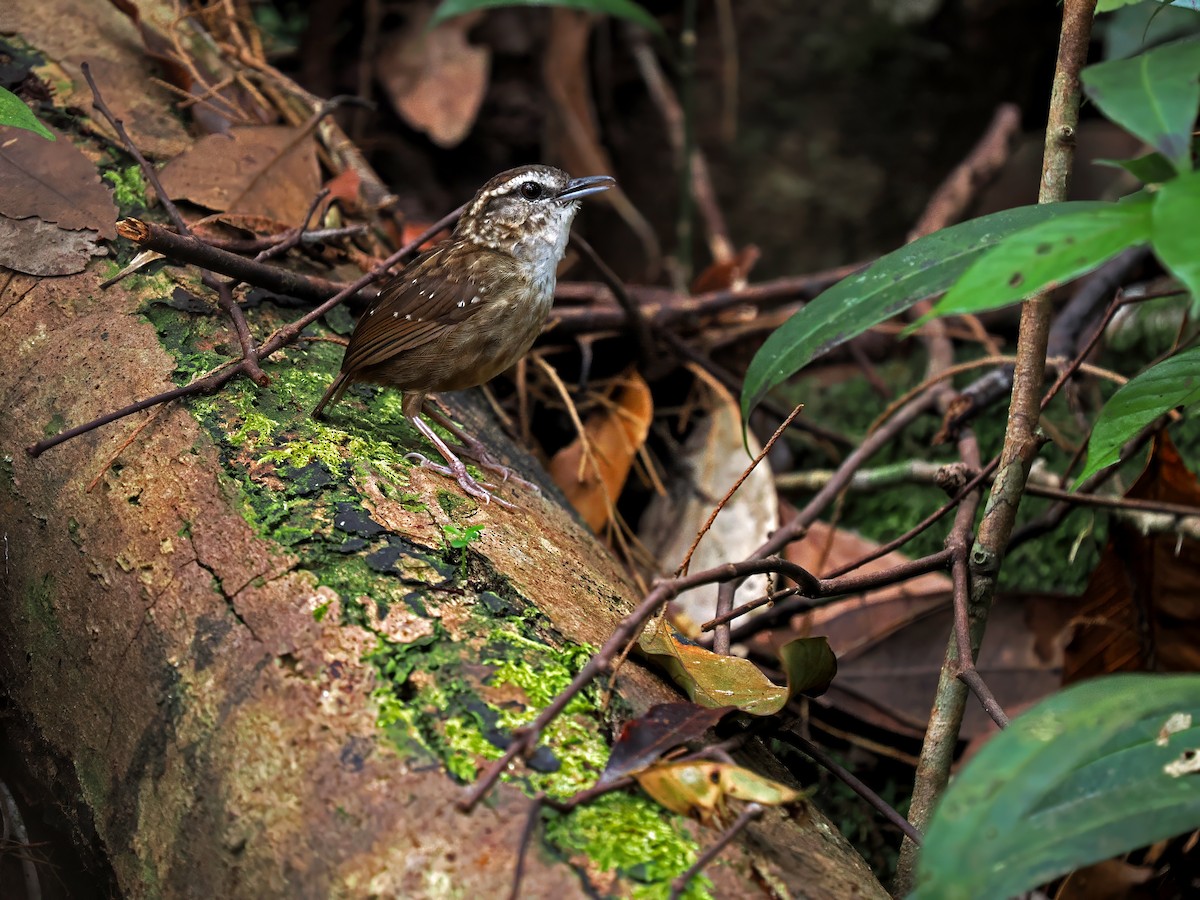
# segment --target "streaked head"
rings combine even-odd
[[[455,236],[539,264],[557,264],[564,250],[572,221],[583,197],[606,190],[615,185],[615,180],[609,176],[592,176],[574,179],[558,168],[542,165],[530,165],[509,170],[494,177],[479,190],[460,219]]]

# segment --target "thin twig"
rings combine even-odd
[[[538,824],[544,804],[545,796],[543,792],[532,797],[518,846],[516,862],[514,868],[512,884],[508,900],[520,900],[521,895],[520,890],[524,875],[525,863],[527,853]]]
[[[13,795],[4,781],[0,780],[0,819],[3,823],[6,834],[11,832],[12,840],[23,848],[28,848],[29,839],[20,810]],[[41,900],[42,895],[36,865],[32,857],[27,853],[22,853],[20,857],[26,900]]]
[[[815,605],[812,601],[833,599],[893,585],[946,568],[951,560],[951,551],[942,550],[919,559],[908,561],[882,571],[818,580],[816,590],[800,587],[790,588],[740,606],[726,615],[728,621],[767,603],[785,599],[800,594],[794,603],[790,601],[778,603],[768,613],[758,616],[735,631],[731,640],[743,641],[755,634]],[[701,631],[710,631],[722,622],[715,618],[701,625]]]
[[[920,846],[922,838],[920,831],[894,808],[863,782],[842,766],[821,747],[791,729],[781,729],[773,735],[814,760],[849,787],[884,817]]]
[[[856,471],[876,452],[888,444],[909,424],[932,407],[936,398],[931,392],[914,400],[849,454],[838,468],[835,477],[787,524],[781,527],[762,545],[754,551],[751,558],[757,558],[777,553],[805,532],[821,513],[838,495]],[[738,584],[730,582],[723,585],[719,590],[715,616],[726,615],[733,607],[733,600]],[[714,652],[724,655],[729,653],[729,640],[720,641],[721,632],[717,631],[713,646]]]
[[[982,189],[997,175],[1007,162],[1012,144],[1020,131],[1020,110],[1015,104],[1004,103],[997,108],[986,131],[969,153],[942,183],[929,201],[923,214],[910,232],[909,240],[930,234],[955,223]]]
[[[81,70],[93,95],[93,106],[112,126],[126,149],[138,164],[146,178],[156,193],[167,214],[181,231],[186,232],[187,228],[182,215],[162,186],[155,169],[136,146],[124,128],[123,121],[115,116],[104,101],[101,93],[93,77],[88,62],[82,62]]]

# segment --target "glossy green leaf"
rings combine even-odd
[[[51,141],[55,141],[56,137],[36,117],[25,103],[18,97],[6,88],[0,87],[0,125],[4,125],[24,129],[35,133]]]
[[[1194,173],[1164,183],[1159,190],[1154,206],[1152,221],[1152,245],[1158,259],[1191,291],[1193,315],[1200,314],[1200,173]]]
[[[1096,678],[1068,688],[1039,703],[990,740],[951,783],[926,832],[913,900],[1005,900],[1076,868],[1200,827],[1200,773],[1188,769],[1200,746],[1200,675],[1128,675]]]
[[[1158,150],[1181,172],[1192,168],[1190,148],[1192,131],[1200,104],[1200,39],[1194,38],[1165,45],[1132,58],[1101,63],[1084,69],[1081,76],[1084,91],[1106,116]]]
[[[1096,8],[1096,14],[1110,12],[1125,6],[1136,4],[1142,2],[1142,0],[1098,0]]]
[[[1014,234],[978,259],[921,321],[937,316],[979,312],[1015,303],[1037,292],[1068,281],[1097,267],[1125,248],[1150,241],[1152,202],[1143,200],[1135,203],[1104,204],[1101,208],[1044,222]]]
[[[631,0],[443,0],[434,13],[432,20],[433,25],[454,17],[478,10],[501,7],[524,6],[555,6],[575,9],[627,19],[654,31],[661,31],[659,24],[643,7]]]
[[[970,220],[919,239],[879,259],[867,269],[846,278],[822,293],[772,333],[753,359],[747,373],[741,399],[743,420],[770,389],[786,380],[818,356],[912,306],[917,302],[946,290],[980,255],[1017,231],[1057,217],[1109,206],[1103,203],[1071,202],[1021,207]]]
[[[1109,399],[1098,416],[1088,445],[1086,465],[1076,481],[1075,486],[1094,473],[1118,461],[1121,447],[1144,427],[1169,410],[1181,406],[1185,407],[1200,403],[1200,348],[1194,348],[1171,357],[1146,370],[1125,384]]]

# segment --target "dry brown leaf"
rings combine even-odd
[[[169,162],[159,175],[164,188],[173,199],[184,199],[218,212],[233,212],[272,219],[292,227],[299,226],[319,187],[319,175],[313,137],[300,129],[287,126],[243,126],[233,128],[229,135],[211,134],[198,141],[193,148]]]
[[[950,578],[937,571],[907,582],[850,597],[793,618],[791,626],[756,639],[767,654],[789,639],[810,634],[826,635],[839,660],[839,675],[823,699],[839,711],[898,734],[919,739],[929,712],[929,697],[933,695],[951,627]],[[1001,597],[994,605],[978,668],[1007,711],[1020,708],[1055,690],[1059,684],[1062,657],[1061,642],[1055,639],[1074,607],[1075,598],[1050,596]],[[785,551],[786,557],[818,575],[865,556],[879,545],[851,532],[816,522],[803,541],[795,542]],[[968,704],[962,730],[964,740],[987,731],[991,721],[977,704]],[[893,553],[861,568],[863,574],[886,570],[909,560],[903,554]]]
[[[474,123],[486,91],[490,65],[490,49],[468,43],[467,33],[482,16],[481,12],[457,17],[428,30],[429,7],[423,14],[413,17],[406,28],[385,41],[375,61],[376,73],[397,112],[413,127],[426,133],[435,144],[448,148],[461,143]]]
[[[953,621],[948,594],[935,597],[910,599],[914,606],[927,599],[933,606],[871,643],[839,656],[839,673],[822,702],[880,728],[919,740],[923,734]],[[1061,655],[1046,657],[1039,652],[1039,640],[1030,625],[1047,606],[1059,620],[1073,608],[1076,599],[1068,596],[998,596],[989,617],[988,634],[977,662],[978,670],[1005,710],[1011,713],[1059,689],[1061,676]],[[857,627],[869,632],[875,629],[871,619],[887,611],[849,601],[845,617],[827,625],[830,635],[838,634],[840,643]],[[967,704],[961,731],[962,739],[968,740],[995,727],[980,704]],[[767,653],[774,642],[794,637],[798,632],[785,632],[764,647]]]
[[[1143,535],[1130,523],[1114,521],[1109,542],[1080,599],[1065,653],[1063,683],[1118,671],[1200,671],[1200,543],[1166,534]],[[1158,437],[1146,469],[1126,494],[1128,498],[1158,501],[1200,508],[1200,487],[1164,430]]]
[[[111,3],[91,0],[39,0],[35,2],[0,2],[0,34],[19,34],[28,45],[36,47],[44,58],[55,61],[37,69],[41,78],[55,90],[57,107],[91,108],[92,95],[80,71],[80,63],[87,60],[110,108],[123,122],[134,143],[151,158],[170,158],[190,144],[190,138],[177,117],[161,115],[161,110],[173,101],[164,89],[146,81],[142,63],[142,41],[134,24]],[[97,129],[115,139],[111,127],[98,115],[92,118]]]
[[[329,203],[339,202],[347,213],[357,213],[360,209],[360,195],[362,180],[360,175],[354,168],[347,168],[325,183],[325,187],[329,192]]]
[[[94,230],[67,231],[36,217],[15,220],[0,215],[0,265],[26,274],[40,276],[59,276],[73,274],[83,271],[91,257],[97,254],[96,242],[99,236]]]
[[[587,443],[591,450],[591,459],[584,461],[581,480],[580,467],[584,452],[583,440],[579,438],[556,453],[549,466],[549,474],[587,524],[598,533],[609,520],[610,511],[625,483],[638,450],[645,442],[653,416],[653,399],[648,385],[635,371],[625,378],[613,403],[588,418],[584,425]]]
[[[60,132],[55,132],[58,140],[51,142],[27,130],[0,126],[0,183],[5,187],[0,193],[0,213],[13,219],[23,219],[34,216],[67,230],[90,229],[109,239],[115,239],[117,210],[108,187],[102,182],[93,163]]]

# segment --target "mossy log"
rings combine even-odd
[[[450,481],[405,462],[404,452],[422,447],[391,392],[356,388],[326,425],[306,415],[335,369],[340,349],[324,341],[288,348],[267,362],[268,388],[235,381],[220,393],[142,413],[31,458],[23,449],[39,439],[202,373],[237,351],[227,324],[187,297],[204,295],[194,272],[174,267],[100,288],[117,264],[96,259],[83,274],[41,280],[0,270],[0,525],[4,566],[0,589],[0,681],[7,703],[0,739],[26,756],[28,768],[56,781],[40,816],[59,819],[109,865],[118,890],[127,897],[498,897],[507,894],[532,791],[565,796],[591,783],[606,757],[612,722],[675,696],[661,680],[631,663],[621,670],[610,710],[601,712],[598,689],[585,694],[545,736],[543,749],[470,815],[455,810],[462,786],[565,683],[638,597],[594,538],[557,502],[555,492],[508,491],[516,511],[466,501]],[[527,860],[523,897],[659,896],[716,833],[663,812],[642,795],[621,792],[565,816],[549,815]],[[817,809],[771,810],[693,884],[690,896],[884,896],[865,865]],[[477,419],[494,445],[528,476],[536,462]],[[265,302],[251,312],[258,333],[281,321],[283,312]]]

